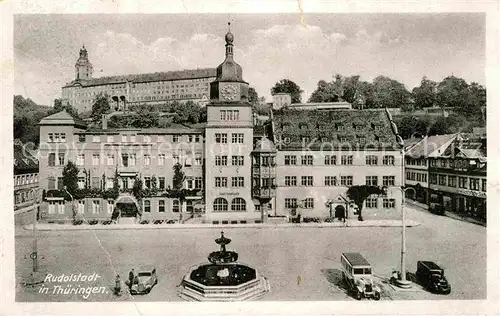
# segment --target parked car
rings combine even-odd
[[[342,275],[344,280],[348,287],[349,291],[353,294],[356,299],[361,300],[363,297],[368,298],[374,298],[375,300],[379,300],[381,296],[381,289],[373,281],[373,272],[370,263],[359,253],[342,253],[341,257]]]
[[[435,263],[431,261],[418,261],[417,264],[416,279],[417,277],[418,282],[434,293],[441,294],[451,294],[451,286],[444,275],[444,269],[443,269]]]
[[[130,286],[130,281],[128,280],[126,281],[126,285],[129,286],[131,294],[148,294],[151,290],[158,282],[157,274],[156,273],[156,269],[152,266],[142,266],[136,269],[135,268],[136,274],[131,287]]]

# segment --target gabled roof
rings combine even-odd
[[[25,147],[25,145],[21,143],[14,143],[14,174],[19,174],[37,172],[39,168],[38,161],[31,153],[29,149]]]
[[[86,128],[86,123],[82,120],[78,118],[74,117],[65,110],[60,111],[52,115],[51,115],[44,118],[40,121],[39,125],[73,125],[80,128]]]
[[[263,136],[256,144],[255,147],[254,152],[268,152],[266,153],[272,152],[276,152],[276,148],[272,141],[267,138],[268,137]]]
[[[406,151],[405,156],[412,158],[426,158],[432,156],[439,155],[444,152],[447,147],[454,141],[458,134],[447,134],[445,135],[427,136],[422,139],[408,150]]]
[[[345,110],[302,110],[282,108],[278,110],[273,110],[274,141],[278,148],[282,150],[303,148],[302,139],[305,137],[314,142],[309,148],[320,149],[325,142],[332,146],[341,148],[348,147],[355,150],[359,145],[359,148],[389,148],[394,149],[399,148],[387,117],[385,111]],[[286,137],[288,141],[284,141]]]
[[[204,68],[202,69],[198,69],[174,71],[139,74],[127,75],[111,76],[89,79],[91,80],[74,80],[67,84],[62,88],[74,86],[78,84],[84,87],[110,84],[114,84],[130,82],[135,83],[162,81],[180,80],[202,78],[207,78],[216,77],[216,68]]]

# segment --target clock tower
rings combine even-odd
[[[217,68],[217,78],[211,83],[210,96],[210,102],[207,106],[207,117],[205,154],[206,174],[205,206],[207,222],[230,223],[234,221],[252,223],[256,220],[260,220],[260,213],[255,211],[251,193],[251,153],[253,149],[253,122],[252,107],[248,100],[248,83],[243,80],[241,66],[234,61],[233,48],[234,37],[230,30],[225,36],[225,59]]]

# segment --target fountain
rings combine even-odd
[[[257,270],[247,265],[237,262],[238,258],[238,254],[233,251],[227,251],[226,247],[232,240],[224,236],[224,232],[221,232],[221,237],[214,240],[220,246],[220,250],[211,252],[208,257],[209,263],[198,265],[190,269],[181,282],[179,294],[183,299],[191,301],[241,301],[255,299],[262,296],[270,290],[269,282],[265,277],[260,275]]]

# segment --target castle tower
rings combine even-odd
[[[253,131],[252,108],[248,100],[248,83],[242,79],[242,67],[234,61],[234,54],[233,47],[234,37],[230,29],[225,36],[225,59],[217,68],[215,81],[211,82],[210,102],[207,106],[206,144],[205,148],[206,176],[206,187],[211,189],[205,190],[206,218],[207,222],[239,221],[243,220],[249,222],[260,219],[260,213],[255,214],[251,191],[251,153],[253,149]]]
[[[88,80],[92,79],[93,67],[91,63],[89,62],[88,55],[87,51],[84,45],[83,46],[80,50],[80,55],[75,65],[75,80]]]

